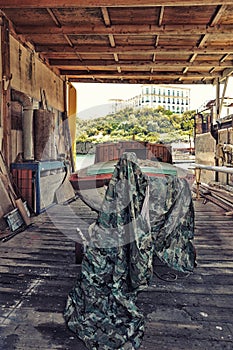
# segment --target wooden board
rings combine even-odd
[[[19,198],[15,200],[16,204],[17,207],[26,225],[29,226],[31,222],[30,218],[29,218],[26,210],[23,203],[21,198]]]
[[[29,350],[33,349],[42,350],[71,349],[86,350],[85,346],[72,332],[67,329],[63,316],[63,312],[68,293],[74,285],[81,266],[75,264],[75,233],[77,225],[82,229],[85,223],[90,225],[98,216],[78,199],[69,206],[55,205],[46,212],[34,218],[32,225],[9,241],[0,245],[0,254],[1,258],[0,271],[1,276],[0,297],[1,306],[0,315],[2,322],[1,327],[0,349]],[[165,267],[162,263],[156,260],[154,266],[154,275],[149,288],[140,293],[138,297],[138,308],[145,315],[146,325],[146,330],[141,348],[147,350],[207,350],[232,349],[233,330],[232,307],[233,267],[232,251],[233,247],[232,226],[232,219],[224,215],[224,210],[209,202],[205,204],[201,201],[195,201],[196,227],[195,243],[197,250],[197,259],[198,265],[194,273],[186,277],[181,275],[175,280],[171,281],[174,272]],[[170,278],[169,282],[161,278]]]

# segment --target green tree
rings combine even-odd
[[[183,115],[179,114],[175,114],[170,111],[165,110],[162,106],[157,108],[148,108],[140,109],[126,108],[110,115],[92,120],[81,120],[77,117],[77,141],[81,142],[90,141],[97,142],[116,141],[121,139],[130,140],[134,137],[134,139],[152,142],[157,142],[161,141],[166,142],[170,142],[178,140],[190,140],[193,133],[194,121],[194,111],[185,112]]]

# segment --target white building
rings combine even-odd
[[[172,85],[151,85],[142,85],[140,94],[126,101],[126,105],[129,107],[138,108],[150,107],[155,108],[162,107],[167,110],[170,110],[171,112],[179,114],[184,112],[190,110],[190,89],[188,88],[180,87]]]

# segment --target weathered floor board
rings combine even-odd
[[[67,350],[86,350],[85,346],[66,328],[62,315],[68,292],[73,286],[80,268],[75,262],[75,253],[74,240],[76,236],[76,227],[80,227],[84,232],[96,217],[96,213],[91,210],[78,199],[68,206],[54,206],[47,212],[36,217],[32,225],[25,231],[20,233],[10,240],[0,244],[0,255],[1,259],[0,270],[0,300],[1,304],[0,319],[0,349],[9,350],[52,350],[56,349]],[[193,274],[187,275],[175,273],[156,260],[154,264],[154,277],[151,285],[147,290],[139,294],[138,303],[146,318],[146,331],[141,349],[154,350],[191,350],[195,349],[206,350],[233,350],[233,240],[232,217],[224,216],[224,211],[210,203],[205,204],[201,201],[195,201],[196,225],[196,232],[195,241],[198,265]]]

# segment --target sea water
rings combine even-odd
[[[79,170],[86,167],[91,165],[94,164],[95,156],[95,154],[88,154],[82,155],[84,154],[77,154],[76,157],[76,170]]]
[[[77,154],[76,157],[76,170],[79,170],[86,167],[91,165],[94,164],[95,158],[95,154],[84,154],[86,155],[81,154]],[[183,169],[188,170],[195,162],[194,158],[193,160],[187,161],[187,160],[176,162],[175,162],[172,164]]]

